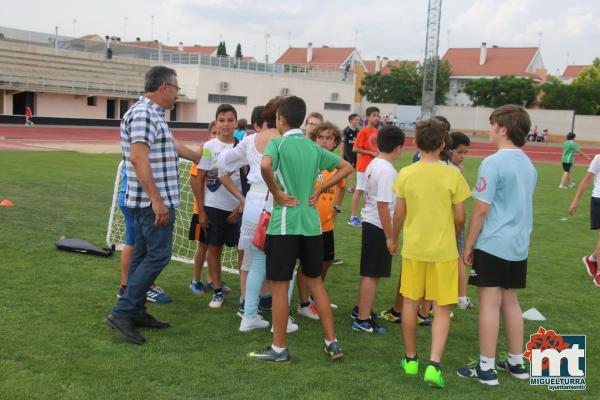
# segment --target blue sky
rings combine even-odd
[[[0,19],[0,25],[51,33],[57,25],[61,34],[79,36],[92,33],[117,35],[133,41],[138,36],[145,40],[150,39],[152,31],[152,16],[154,16],[154,38],[173,45],[182,40],[186,45],[197,44],[210,45],[225,40],[231,53],[239,41],[245,55],[252,55],[263,61],[266,49],[271,60],[275,59],[289,46],[305,46],[310,41],[316,46],[353,47],[356,42],[363,58],[372,59],[377,55],[403,59],[421,59],[424,48],[427,0],[345,0],[268,1],[260,0],[165,0],[127,1],[105,0],[101,2],[54,0],[52,1],[23,1],[4,4]],[[478,47],[484,40],[489,45],[507,47],[537,46],[541,39],[541,51],[546,68],[553,74],[564,69],[566,63],[587,64],[600,55],[600,1],[592,0],[444,0],[439,52],[442,56],[449,45],[453,47]],[[268,44],[264,37],[269,34]]]

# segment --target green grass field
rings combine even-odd
[[[103,247],[118,156],[62,152],[18,153],[4,152],[0,154],[0,199],[12,199],[16,206],[0,208],[0,399],[143,399],[234,398],[267,399],[276,398],[325,399],[418,398],[473,399],[492,395],[498,398],[597,398],[599,389],[600,347],[594,332],[600,327],[596,301],[600,294],[581,264],[580,258],[594,247],[596,238],[588,227],[588,200],[584,200],[577,216],[562,221],[575,190],[557,190],[561,169],[558,165],[537,164],[539,176],[534,205],[534,230],[529,261],[528,288],[520,293],[523,310],[536,306],[548,319],[541,325],[562,334],[587,334],[587,391],[555,393],[500,374],[501,386],[492,388],[458,378],[454,371],[471,357],[478,358],[477,310],[456,312],[442,365],[448,388],[439,391],[425,386],[421,378],[405,377],[398,363],[404,352],[400,327],[389,323],[387,335],[372,337],[352,331],[349,314],[357,295],[360,231],[345,224],[351,197],[346,197],[343,219],[338,220],[336,235],[337,254],[345,264],[332,267],[326,282],[333,302],[340,306],[334,313],[336,331],[347,358],[333,365],[322,350],[320,322],[299,319],[300,331],[288,337],[293,362],[287,366],[259,365],[247,360],[244,354],[271,343],[267,329],[241,334],[236,313],[239,290],[235,275],[224,275],[234,289],[221,310],[208,309],[209,296],[195,297],[188,289],[192,266],[174,262],[161,274],[160,283],[175,299],[170,305],[149,305],[150,312],[171,322],[174,327],[160,332],[144,331],[148,341],[143,347],[128,344],[102,323],[114,303],[119,280],[118,257],[102,258],[58,251],[52,243],[62,236],[83,238]],[[381,282],[375,307],[377,312],[392,304],[401,262],[395,257],[392,278]],[[424,361],[429,353],[430,329],[419,328],[419,353]],[[479,159],[468,159],[466,165],[466,178],[473,186]],[[526,336],[537,331],[538,323],[525,321]],[[579,182],[586,169],[578,166],[573,173]],[[396,166],[407,165],[410,156],[406,153]],[[469,287],[470,295],[477,302],[476,292]],[[503,337],[498,350],[506,350]]]

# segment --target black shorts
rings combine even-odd
[[[230,223],[226,220],[232,212],[210,207],[205,207],[208,219],[208,229],[200,229],[200,235],[199,240],[203,243],[209,245],[221,246],[225,245],[231,247],[237,247],[240,234],[240,227],[241,215],[236,223]]]
[[[600,198],[592,197],[591,196],[590,207],[590,217],[591,229],[593,230],[600,229]]]
[[[323,239],[322,235],[314,236],[290,235],[267,235],[265,244],[266,262],[266,279],[276,281],[288,281],[292,279],[294,269],[296,264],[296,260],[299,259],[303,275],[313,278],[320,276],[322,268],[323,258]]]
[[[323,232],[322,236],[323,242],[323,261],[326,262],[332,261],[335,257],[334,235],[334,231],[332,229],[331,231]]]
[[[521,289],[526,287],[527,259],[519,261],[510,261],[497,257],[479,249],[475,249],[473,259],[473,271],[469,279],[469,284],[479,287],[500,287],[506,289]]]
[[[573,165],[573,163],[564,163],[563,161],[562,165],[564,172],[570,172],[571,169]]]
[[[362,226],[361,254],[360,265],[360,276],[379,278],[386,277],[390,277],[391,271],[392,257],[388,250],[386,243],[386,238],[383,229],[367,222],[363,221]]]
[[[356,165],[357,159],[357,154],[353,152],[352,152],[345,154],[344,157],[343,156],[344,160],[351,164],[355,169]]]
[[[202,229],[201,225],[199,223],[199,218],[198,214],[193,214],[192,219],[190,223],[190,226],[188,235],[188,239],[192,241],[200,241],[200,237]]]

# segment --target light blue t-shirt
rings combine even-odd
[[[234,132],[234,136],[237,140],[241,142],[243,140],[247,133],[245,130],[241,130],[237,129]]]
[[[127,186],[127,180],[126,169],[124,165],[123,166],[121,170],[121,183],[119,192],[118,197],[118,205],[121,207],[125,207],[125,197]]]
[[[532,163],[521,149],[503,149],[484,159],[479,168],[477,184],[473,191],[473,197],[491,205],[475,247],[497,257],[511,261],[521,261],[527,259],[532,228],[532,205],[533,195],[537,179],[537,173]]]

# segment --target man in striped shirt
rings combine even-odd
[[[178,155],[193,162],[199,162],[202,152],[196,152],[175,140],[165,119],[164,110],[171,109],[175,104],[179,90],[176,72],[168,67],[154,66],[145,75],[145,94],[123,116],[120,128],[120,138],[128,181],[125,199],[126,207],[131,208],[134,216],[135,242],[134,252],[129,271],[127,288],[105,321],[106,324],[117,331],[129,341],[136,344],[143,344],[145,340],[136,327],[165,328],[170,326],[168,322],[159,321],[146,312],[145,305],[147,288],[158,276],[169,262],[172,251],[172,236],[175,219],[175,208],[179,206],[179,184]]]

